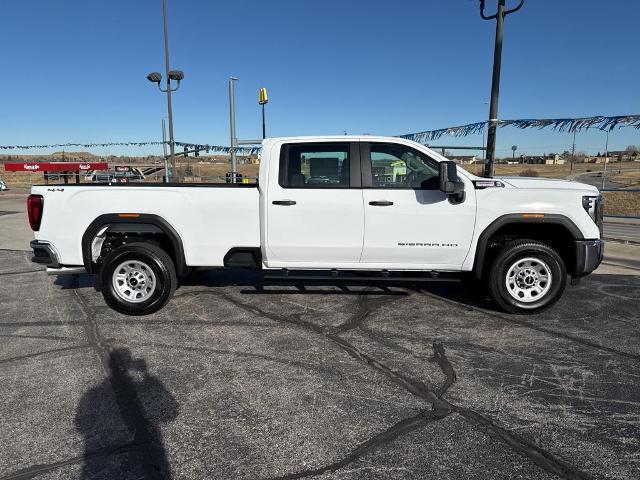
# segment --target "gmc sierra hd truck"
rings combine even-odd
[[[264,139],[258,181],[253,184],[165,184],[41,185],[32,187],[28,202],[29,221],[35,234],[33,261],[48,265],[48,271],[57,274],[85,272],[98,276],[97,283],[109,307],[129,315],[145,315],[161,309],[170,299],[180,278],[203,268],[239,267],[281,271],[314,271],[315,275],[372,275],[381,281],[398,276],[444,276],[445,272],[479,280],[476,285],[485,286],[502,309],[515,313],[533,313],[550,306],[561,297],[570,275],[571,283],[595,270],[603,258],[602,225],[603,202],[596,188],[585,184],[537,178],[483,178],[475,176],[421,144],[399,138],[364,136],[332,136]]]

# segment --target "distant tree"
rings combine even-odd
[[[630,145],[626,147],[625,151],[627,155],[627,159],[631,161],[631,157],[635,157],[639,151],[639,147],[635,145]]]

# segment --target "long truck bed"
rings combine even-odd
[[[32,187],[32,193],[42,195],[44,199],[44,212],[40,228],[35,234],[36,240],[45,239],[55,246],[60,263],[67,266],[83,265],[82,234],[98,216],[105,214],[138,214],[155,215],[164,219],[174,228],[183,242],[185,259],[188,266],[222,266],[225,254],[234,246],[260,247],[259,191],[256,184],[141,184],[122,185],[40,185]]]

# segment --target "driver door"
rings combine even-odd
[[[372,142],[361,144],[362,167],[363,203],[365,211],[365,224],[364,241],[361,263],[368,264],[373,268],[378,264],[387,266],[381,268],[412,269],[455,269],[461,266],[469,250],[475,223],[475,194],[472,183],[464,178],[466,195],[464,201],[456,204],[450,202],[448,196],[439,190],[439,173],[438,162],[425,154],[407,145],[392,143]]]

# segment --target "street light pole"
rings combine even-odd
[[[574,130],[573,135],[572,151],[571,156],[570,171],[570,175],[572,174],[573,166],[575,159],[576,136],[576,130]]]
[[[487,150],[484,172],[484,176],[489,178],[493,177],[494,169],[496,138],[496,131],[498,123],[498,106],[501,66],[504,20],[505,16],[518,10],[523,6],[525,0],[521,0],[518,6],[510,10],[506,10],[506,0],[498,0],[498,9],[495,15],[485,16],[484,11],[484,6],[485,0],[480,0],[480,17],[486,20],[496,19],[496,28],[491,95],[491,100],[488,127]]]
[[[166,134],[165,119],[163,116],[162,121],[162,130],[163,152],[163,158],[165,174],[164,176],[165,180],[165,184],[169,182],[170,171],[168,163],[167,151],[166,140]]]
[[[608,152],[609,134],[609,130],[607,130],[606,134],[605,155],[604,164],[604,168],[602,176],[602,186],[601,190],[604,190],[605,186],[608,157]]]
[[[170,159],[173,171],[175,171],[175,149],[173,123],[172,102],[171,96],[170,75],[169,47],[168,44],[167,9],[166,0],[163,0],[163,18],[164,38],[165,56],[166,84],[167,102],[168,112],[169,134]]]
[[[230,144],[231,170],[231,183],[236,183],[237,169],[236,147],[237,143],[235,124],[235,114],[234,91],[234,82],[239,79],[235,77],[229,77],[229,97],[230,119]]]

